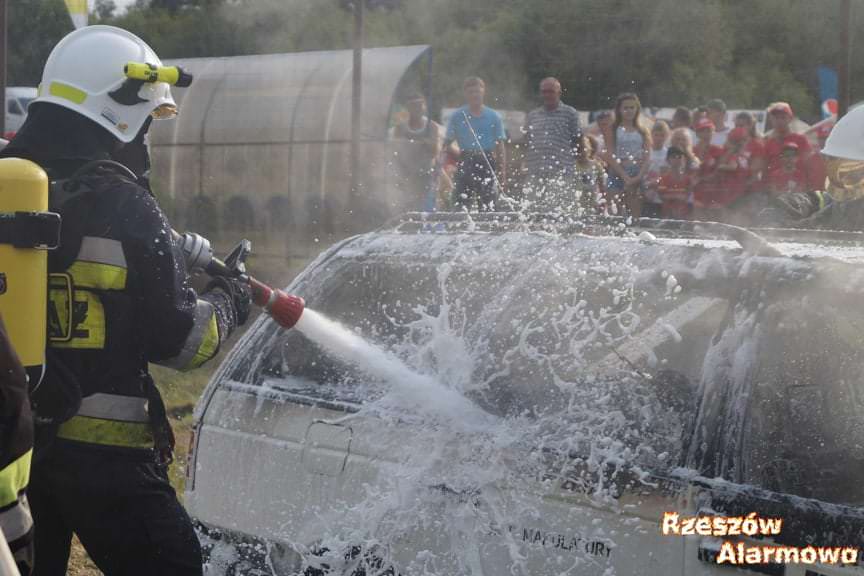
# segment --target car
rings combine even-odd
[[[634,227],[614,218],[577,222],[495,213],[408,215],[382,229],[342,241],[318,257],[287,289],[305,298],[308,306],[296,329],[285,331],[262,315],[222,363],[197,405],[184,502],[198,526],[211,574],[571,575],[719,575],[742,571],[793,576],[864,574],[857,556],[847,564],[809,563],[808,546],[859,548],[864,540],[864,370],[863,246],[861,234],[775,230],[756,232],[725,225],[641,219]],[[736,547],[782,546],[806,555],[799,562],[743,564]],[[745,532],[687,532],[687,522],[703,517],[744,521]],[[756,534],[759,521],[783,520],[780,533]]]
[[[37,88],[16,86],[6,88],[6,103],[5,132],[3,136],[7,140],[12,138],[22,126],[26,118],[27,112],[30,102],[37,97]]]

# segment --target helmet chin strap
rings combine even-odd
[[[112,159],[122,164],[130,170],[139,178],[146,178],[149,174],[151,165],[147,135],[153,118],[148,118],[142,126],[135,138],[129,143],[124,145],[112,154]]]

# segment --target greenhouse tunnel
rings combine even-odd
[[[195,76],[190,88],[173,90],[180,111],[175,121],[155,123],[150,137],[153,162],[152,185],[176,229],[195,231],[210,237],[222,251],[242,236],[251,239],[258,257],[308,259],[336,239],[383,224],[390,216],[415,207],[407,205],[402,193],[393,186],[391,160],[394,150],[388,135],[401,94],[408,90],[429,91],[431,52],[427,45],[365,49],[363,53],[363,109],[361,129],[359,192],[353,204],[351,200],[351,119],[353,54],[351,50],[171,60]]]

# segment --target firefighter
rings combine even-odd
[[[25,370],[11,345],[5,326],[0,317],[0,529],[10,548],[21,574],[26,576],[32,567],[33,561],[32,539],[33,523],[25,491],[29,477],[32,454],[33,436],[32,423]],[[0,573],[4,567],[0,564]]]
[[[44,380],[33,396],[36,423],[36,446],[29,493],[35,524],[36,576],[65,575],[73,532],[105,575],[201,575],[201,550],[190,518],[180,504],[167,477],[174,441],[163,403],[148,371],[148,363],[159,363],[183,370],[196,368],[213,357],[229,334],[248,319],[250,300],[249,285],[234,279],[215,279],[199,297],[191,287],[182,255],[172,239],[171,227],[139,174],[111,160],[124,157],[122,149],[142,143],[152,120],[171,118],[178,112],[168,84],[184,76],[180,70],[163,68],[160,59],[141,39],[123,29],[95,25],[71,32],[54,47],[44,68],[39,94],[30,106],[27,121],[0,156],[25,158],[43,167],[52,183],[50,208],[62,216],[60,247],[49,255],[48,353]],[[153,70],[152,77],[134,77],[128,72],[131,64]],[[141,158],[147,147],[139,147],[127,156]]]

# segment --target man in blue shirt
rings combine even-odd
[[[453,198],[454,208],[472,210],[476,207],[481,210],[494,210],[497,196],[500,192],[499,186],[504,184],[506,173],[506,156],[504,124],[499,113],[484,105],[485,95],[485,84],[482,79],[475,77],[468,77],[463,84],[466,105],[456,110],[448,122],[444,145],[450,147],[455,140],[460,150],[459,161],[454,183]]]

